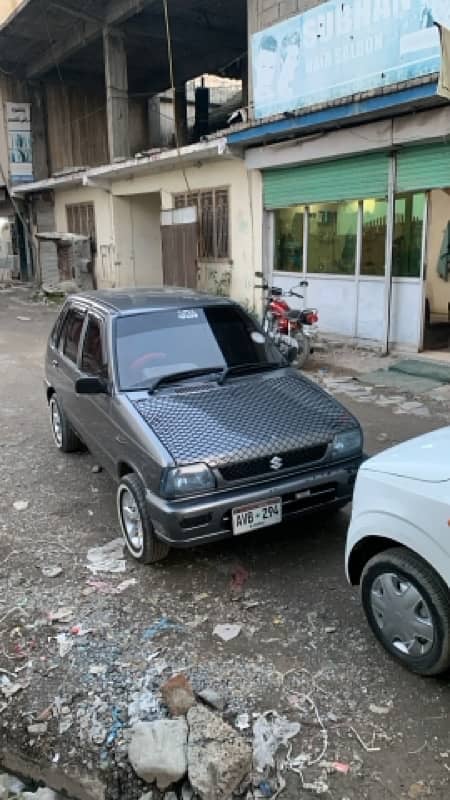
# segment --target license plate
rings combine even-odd
[[[279,524],[282,520],[282,503],[281,498],[275,498],[269,501],[265,501],[233,509],[232,513],[233,535],[239,535],[254,530]]]

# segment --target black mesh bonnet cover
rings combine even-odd
[[[334,435],[358,427],[357,421],[343,406],[320,388],[292,370],[275,375],[254,376],[231,381],[222,386],[211,382],[160,390],[145,399],[135,400],[133,405],[152,429],[177,464],[182,465],[203,462],[213,468],[228,464],[306,448],[331,441]]]

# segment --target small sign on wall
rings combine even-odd
[[[32,147],[31,124],[31,103],[14,103],[8,102],[6,108],[9,160],[9,167],[11,182],[13,185],[33,181]]]

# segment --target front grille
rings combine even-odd
[[[224,466],[220,468],[220,473],[223,479],[228,482],[233,482],[267,474],[275,475],[285,470],[292,469],[316,462],[324,458],[328,445],[326,442],[312,447],[295,450],[280,454],[279,458],[282,460],[282,466],[280,470],[275,470],[271,468],[271,463],[272,459],[276,454],[248,461],[239,462],[234,464]]]

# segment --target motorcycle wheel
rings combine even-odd
[[[311,346],[310,339],[300,332],[294,336],[298,344],[298,353],[294,364],[298,369],[302,369],[310,355],[311,350]]]

